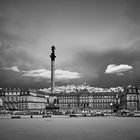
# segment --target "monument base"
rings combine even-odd
[[[59,108],[59,106],[58,106],[53,103],[49,103],[49,105],[47,105],[45,109],[48,110],[58,110]]]

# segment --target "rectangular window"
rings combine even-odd
[[[132,89],[129,89],[129,93],[132,93]]]
[[[133,99],[136,100],[136,96],[134,94]]]

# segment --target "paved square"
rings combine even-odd
[[[58,117],[54,118],[40,118],[28,119],[30,118],[22,119],[0,119],[0,140],[139,140],[140,138],[140,118],[126,118],[122,117],[118,118],[114,117],[89,117],[73,118]]]

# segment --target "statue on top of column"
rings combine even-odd
[[[54,61],[56,56],[55,55],[55,49],[56,51],[55,46],[52,46],[51,49],[52,51],[50,56],[52,61]]]
[[[51,49],[52,49],[52,53],[55,53],[55,46],[52,46]]]

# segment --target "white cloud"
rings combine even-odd
[[[33,70],[27,71],[20,71],[18,67],[16,66],[14,66],[10,68],[5,67],[4,69],[7,70],[11,70],[17,72],[21,72],[22,74],[22,76],[27,77],[41,78],[50,79],[51,77],[51,71],[44,69]],[[72,72],[64,70],[61,70],[59,69],[55,71],[55,78],[59,80],[60,79],[67,79],[65,80],[71,79],[80,78],[80,74],[76,72]]]
[[[111,64],[109,65],[108,65],[106,70],[105,73],[108,74],[118,74],[116,75],[120,76],[124,74],[122,73],[133,69],[133,67],[126,64],[114,65],[116,64]]]
[[[30,77],[41,78],[45,78],[50,79],[51,77],[51,71],[49,71],[44,69],[40,69],[38,70],[24,71],[23,70],[23,75],[22,76]],[[58,79],[70,79],[79,78],[80,76],[77,72],[73,72],[61,70],[56,70],[55,73],[55,78]]]
[[[4,69],[7,70],[11,70],[16,72],[20,72],[20,71],[17,66],[14,66],[10,68],[5,67]]]
[[[22,76],[30,77],[43,78],[50,78],[50,73],[51,75],[50,71],[44,69],[40,69],[38,70],[24,71],[23,70],[23,75]]]
[[[69,79],[80,78],[80,74],[76,72],[73,72],[61,70],[57,70],[56,69],[55,74],[56,79]]]

